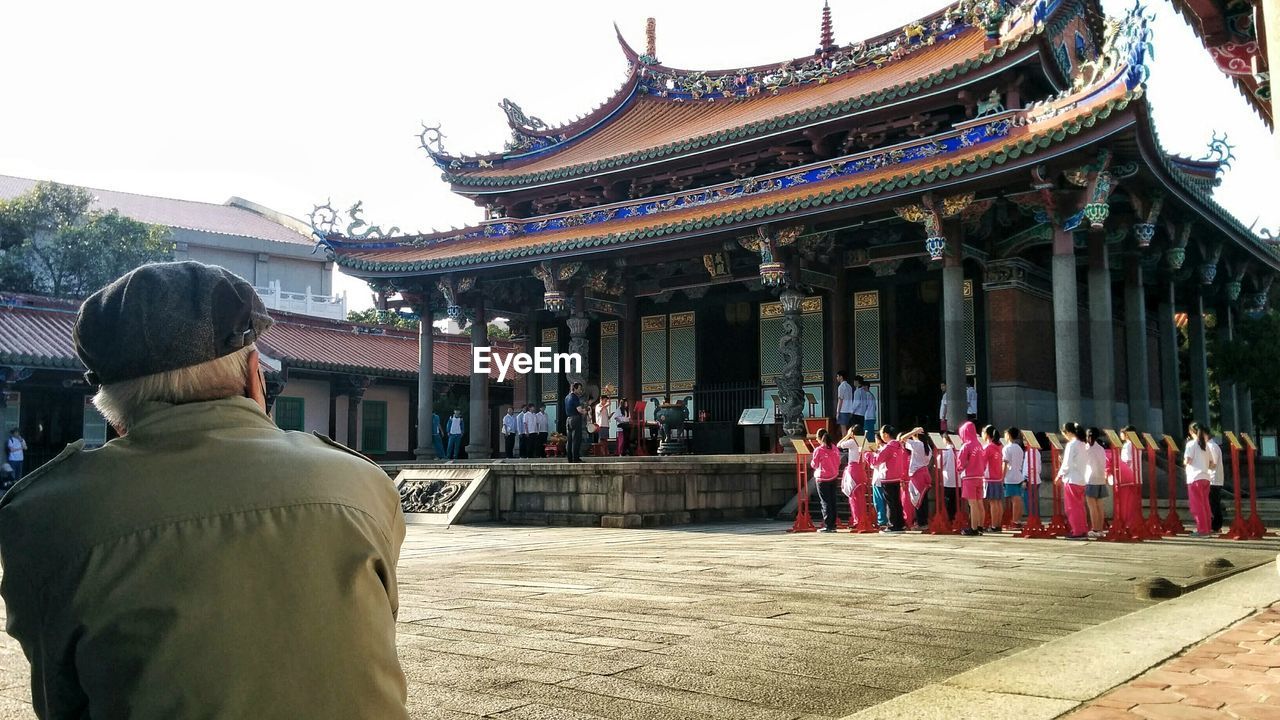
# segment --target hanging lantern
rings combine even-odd
[[[560,312],[566,309],[566,298],[564,292],[557,290],[544,291],[544,309],[551,312]]]
[[[930,259],[935,261],[943,259],[946,247],[946,240],[944,237],[934,236],[926,238],[925,243],[925,247]]]
[[[1156,230],[1155,224],[1151,223],[1136,223],[1133,228],[1138,247],[1143,248],[1149,247],[1154,237]]]
[[[446,308],[446,315],[452,320],[456,322],[462,317],[463,310],[461,306],[456,304],[449,304]]]
[[[1200,266],[1200,274],[1202,285],[1212,285],[1215,279],[1217,272],[1217,265],[1207,263]]]
[[[1181,268],[1185,260],[1186,252],[1185,248],[1174,247],[1168,248],[1165,252],[1165,260],[1170,270],[1177,271]]]
[[[1106,203],[1090,203],[1085,206],[1083,211],[1085,218],[1089,220],[1091,228],[1095,230],[1102,229],[1109,215],[1109,205]]]
[[[1250,295],[1246,304],[1247,308],[1247,312],[1250,317],[1256,318],[1262,315],[1266,310],[1268,299],[1268,292],[1263,291],[1254,293]]]
[[[1231,302],[1234,302],[1238,300],[1242,291],[1242,282],[1237,280],[1231,280],[1225,284],[1226,295]]]
[[[786,277],[786,271],[784,265],[779,262],[762,262],[759,267],[760,276],[763,284],[768,287],[776,287],[782,285]]]

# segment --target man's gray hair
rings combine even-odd
[[[245,394],[248,356],[256,348],[252,344],[237,351],[213,360],[186,367],[101,386],[93,399],[94,405],[116,429],[124,433],[133,425],[143,407],[151,401],[178,404],[206,401],[241,396]]]

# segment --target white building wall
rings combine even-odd
[[[306,432],[317,432],[327,435],[329,426],[329,382],[319,380],[305,380],[298,379],[287,382],[280,397],[298,397],[304,400],[304,428]]]
[[[387,452],[404,452],[410,450],[409,443],[409,388],[398,386],[381,386],[375,385],[366,390],[364,400],[382,401],[387,403]]]

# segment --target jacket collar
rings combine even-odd
[[[165,434],[173,432],[185,432],[231,427],[276,427],[272,421],[253,400],[245,397],[231,397],[217,400],[179,404],[152,402],[145,404],[139,414],[139,418],[126,432],[130,438]]]

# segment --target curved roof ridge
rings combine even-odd
[[[642,94],[675,102],[738,102],[887,67],[937,43],[955,38],[966,30],[975,29],[998,35],[1001,25],[1041,22],[1065,4],[1062,0],[1016,0],[1012,8],[993,11],[973,5],[969,0],[957,0],[933,12],[875,36],[839,47],[829,53],[822,51],[774,63],[719,70],[696,70],[671,67],[637,51],[628,42],[615,22],[614,31],[629,68],[625,80],[615,93],[587,114],[556,127],[524,114],[519,106],[505,98],[502,104],[514,136],[503,151],[474,154],[450,154],[439,147],[427,150],[433,162],[448,174],[488,170],[500,166],[555,154],[617,115]]]

